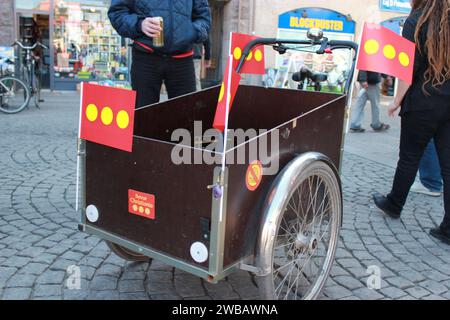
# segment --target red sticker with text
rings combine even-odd
[[[150,219],[155,219],[155,196],[151,194],[148,194],[130,189],[128,191],[128,209],[130,213],[144,217]]]
[[[261,162],[257,160],[254,160],[249,166],[246,173],[246,183],[247,189],[251,191],[255,191],[259,186],[261,182],[262,178],[262,175],[263,171]]]

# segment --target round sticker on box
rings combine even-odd
[[[251,191],[255,191],[259,186],[261,182],[263,173],[263,170],[261,162],[257,160],[255,160],[248,166],[245,179],[247,189]]]
[[[196,242],[192,244],[190,248],[190,253],[195,262],[200,263],[201,263],[205,262],[208,258],[208,250],[206,246],[202,243],[200,242]]]
[[[89,222],[94,223],[98,221],[99,215],[98,209],[93,205],[89,205],[86,209],[86,216]]]

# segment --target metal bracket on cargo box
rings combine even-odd
[[[263,272],[265,271],[261,268],[255,266],[243,263],[240,263],[239,265],[239,269],[250,272],[256,275],[257,276],[263,276],[267,275],[267,272]]]

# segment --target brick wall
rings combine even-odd
[[[14,0],[0,0],[0,46],[9,46],[13,42],[14,38],[14,15],[13,10]]]

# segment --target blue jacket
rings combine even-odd
[[[120,35],[140,42],[152,48],[157,52],[165,54],[179,54],[188,52],[192,50],[194,43],[205,41],[208,37],[209,30],[211,25],[211,18],[209,6],[207,0],[112,0],[108,15],[112,25]],[[142,32],[141,25],[143,20],[147,17],[156,17],[158,16],[163,17],[164,21],[164,47],[155,49],[153,46],[153,41]]]

